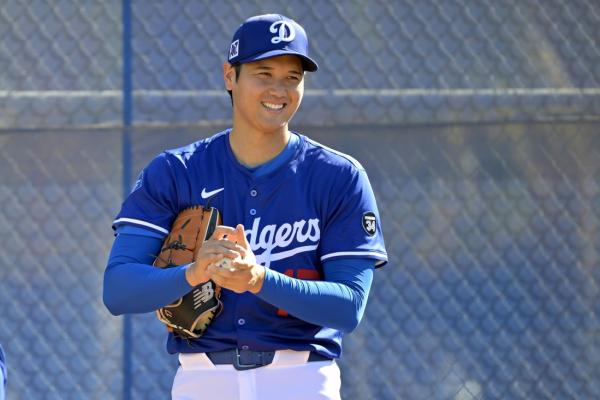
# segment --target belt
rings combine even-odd
[[[236,370],[240,371],[257,368],[268,365],[272,363],[275,355],[275,351],[262,351],[240,350],[238,348],[229,350],[205,353],[212,363],[216,365],[231,364]],[[307,362],[330,361],[332,358],[324,356],[314,351],[311,351],[308,358]]]

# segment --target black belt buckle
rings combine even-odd
[[[241,356],[238,348],[236,348],[233,363],[234,368],[239,371],[247,370],[256,368],[261,367],[269,364],[243,364],[239,361],[241,361]]]

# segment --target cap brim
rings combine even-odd
[[[270,58],[283,55],[295,55],[301,58],[304,70],[306,71],[313,72],[318,70],[318,66],[316,62],[310,58],[304,55],[291,50],[281,49],[277,49],[254,56],[249,57],[237,61],[236,64],[246,63]]]

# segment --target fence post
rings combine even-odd
[[[132,110],[133,106],[132,99],[132,75],[131,64],[132,60],[131,39],[131,0],[122,0],[123,44],[122,42],[123,60],[122,92],[123,98],[123,103],[122,158],[122,168],[123,198],[128,195],[131,187],[131,138]],[[131,400],[132,386],[132,324],[131,315],[125,313],[123,321],[123,400]]]

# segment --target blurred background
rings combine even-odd
[[[356,157],[367,170],[376,193],[390,259],[389,266],[377,271],[365,317],[359,328],[346,338],[342,360],[344,399],[599,399],[600,391],[600,3],[595,0],[421,0],[207,1],[109,0],[0,0],[0,277],[0,340],[8,356],[8,399],[167,399],[178,360],[165,352],[165,330],[152,314],[113,318],[101,300],[103,271],[112,240],[111,222],[139,170],[159,152],[203,138],[230,125],[230,101],[223,87],[221,69],[234,31],[245,18],[273,11],[292,17],[306,27],[320,71],[307,75],[305,100],[291,128]]]

